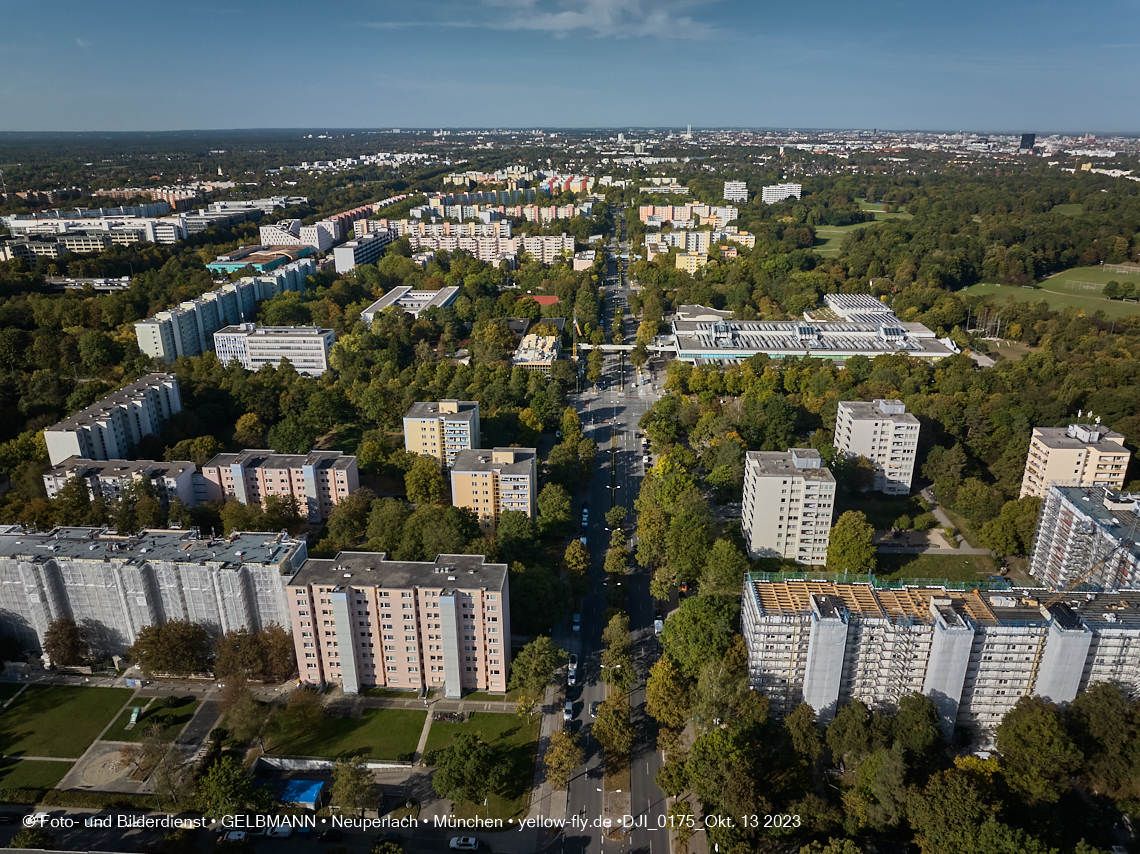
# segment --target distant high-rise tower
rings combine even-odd
[[[1022,134],[1019,150],[1026,151],[1031,151],[1035,143],[1035,134]]]

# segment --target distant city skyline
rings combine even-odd
[[[1,107],[8,131],[77,131],[296,128],[321,120],[327,128],[635,128],[918,129],[930,132],[1140,134],[1140,121],[1127,109],[1135,97],[1127,70],[1136,51],[1140,6],[1131,0],[1094,0],[1075,13],[1071,4],[1048,0],[1029,6],[967,0],[949,9],[877,0],[862,5],[823,0],[806,17],[802,7],[716,0],[444,0],[411,7],[388,0],[316,7],[295,1],[232,3],[203,0],[189,7],[111,1],[67,6],[66,15],[41,4],[9,4],[0,40]]]

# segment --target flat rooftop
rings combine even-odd
[[[496,448],[492,450],[478,449],[465,449],[457,453],[451,468],[453,474],[457,472],[489,472],[493,470],[506,474],[529,474],[533,460],[537,464],[537,450],[533,448]],[[513,461],[505,461],[506,456],[513,457]]]
[[[847,321],[756,321],[675,319],[672,324],[678,358],[745,358],[756,353],[783,355],[847,356],[902,352],[918,357],[943,358],[954,354],[949,348],[938,340],[934,332],[919,323],[858,323]]]
[[[442,418],[451,421],[462,421],[469,422],[473,420],[478,409],[478,401],[458,401],[458,412],[442,412],[438,402],[414,402],[404,417],[408,419]]]
[[[334,330],[317,327],[300,326],[296,327],[276,326],[262,326],[250,323],[243,323],[226,326],[214,333],[214,335],[238,335],[249,338],[281,338],[304,337],[324,337]]]
[[[761,475],[768,476],[800,476],[810,480],[833,483],[835,480],[830,470],[824,467],[810,468],[800,468],[795,466],[791,451],[784,452],[766,451],[751,451],[746,453],[747,463],[753,463]],[[802,453],[807,449],[794,449],[807,459],[812,459],[811,455]],[[819,458],[818,452],[814,452],[815,458]]]
[[[502,590],[507,584],[507,564],[487,564],[483,555],[440,555],[432,562],[388,561],[384,553],[350,551],[340,553],[333,559],[307,559],[290,582],[291,586],[327,585],[346,586],[371,586],[394,589],[427,588],[454,588]]]
[[[70,456],[48,470],[44,476],[65,477],[130,477],[137,473],[154,477],[178,477],[188,470],[196,469],[195,463],[190,461],[178,461],[168,462],[145,460],[93,460],[74,456]]]
[[[890,420],[895,422],[904,423],[919,424],[918,419],[912,414],[904,412],[900,413],[892,413],[884,412],[876,402],[854,401],[842,401],[839,405],[850,412],[856,420]],[[887,404],[904,405],[898,400],[887,400]]]
[[[321,469],[326,468],[345,470],[351,467],[356,458],[338,451],[311,451],[307,454],[299,454],[295,455],[279,454],[272,450],[247,449],[235,454],[230,453],[218,454],[207,463],[205,467],[215,467],[228,468],[238,462],[245,468],[284,469],[296,469],[308,465]]]
[[[141,398],[146,391],[159,388],[169,382],[177,385],[177,375],[165,373],[153,373],[109,394],[77,413],[48,428],[49,432],[72,430],[91,426],[99,422],[110,412]]]
[[[244,532],[216,538],[202,537],[194,530],[147,530],[138,535],[123,536],[104,528],[61,527],[46,533],[29,533],[8,529],[0,533],[0,558],[35,560],[51,558],[70,560],[99,561],[106,559],[126,563],[164,562],[211,565],[221,568],[235,569],[243,564],[278,565],[304,544],[281,533]]]
[[[1121,453],[1128,453],[1123,447],[1124,436],[1101,425],[1071,425],[1067,427],[1034,427],[1032,433],[1033,437],[1050,449],[1083,449],[1090,445],[1114,445],[1120,447]],[[1069,435],[1070,431],[1077,435]]]

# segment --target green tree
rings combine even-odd
[[[896,742],[906,750],[908,758],[911,762],[932,760],[935,752],[942,746],[941,721],[937,707],[932,699],[920,693],[913,692],[900,698],[897,711],[894,717],[893,733]]]
[[[71,617],[58,617],[50,623],[44,635],[43,648],[55,666],[69,666],[79,664],[88,654],[88,643],[84,632]]]
[[[259,448],[265,444],[267,431],[266,425],[262,421],[259,415],[253,412],[247,412],[238,418],[235,426],[234,441],[239,445],[245,448]]]
[[[732,596],[738,595],[743,588],[744,575],[749,567],[748,560],[734,543],[726,539],[717,539],[708,552],[704,571],[700,580],[700,589],[703,594]]]
[[[792,746],[796,753],[808,763],[814,763],[822,751],[823,746],[819,728],[816,722],[816,714],[814,709],[806,703],[801,703],[789,714],[785,718],[783,723],[784,729],[791,741]]]
[[[1136,762],[1133,753],[1137,735],[1130,704],[1118,686],[1107,683],[1098,683],[1079,693],[1069,705],[1066,715],[1067,728],[1075,744],[1085,756],[1084,770],[1097,788],[1103,790],[1119,790],[1132,776]]]
[[[873,543],[874,528],[867,522],[867,516],[860,511],[847,511],[841,515],[831,531],[827,555],[827,566],[838,571],[855,573],[870,572],[875,569],[877,550]]]
[[[1069,779],[1081,765],[1083,756],[1071,740],[1056,706],[1037,696],[1023,696],[1003,718],[996,735],[997,750],[1002,759],[1006,780],[1010,788],[1030,804],[1057,802],[1069,786]]]
[[[268,720],[268,707],[258,701],[243,679],[232,678],[225,685],[219,703],[219,709],[225,717],[231,737],[240,744],[248,744],[256,740],[260,740]]]
[[[838,460],[837,482],[839,487],[849,494],[855,495],[873,489],[877,473],[874,463],[864,456],[858,456]]]
[[[606,754],[607,763],[620,763],[628,759],[636,735],[630,717],[629,706],[623,694],[609,699],[601,703],[591,729],[592,735],[597,738]]]
[[[836,762],[858,764],[871,752],[871,715],[865,704],[855,699],[840,707],[826,729],[825,740]]]
[[[433,790],[440,796],[457,803],[478,803],[500,788],[507,776],[507,767],[498,754],[474,733],[458,733],[450,746],[439,752],[432,781]]]
[[[329,546],[334,552],[354,547],[365,535],[370,519],[372,505],[376,498],[376,494],[366,487],[362,487],[355,492],[341,499],[329,515],[326,531]]]
[[[667,561],[681,581],[697,581],[699,577],[712,543],[711,533],[713,525],[713,521],[706,505],[702,503],[684,507],[670,520],[667,537]]]
[[[330,798],[331,804],[346,814],[358,817],[362,815],[364,810],[376,808],[379,803],[372,773],[366,766],[362,757],[357,757],[337,759],[332,770],[333,780]]]
[[[627,513],[626,507],[620,505],[616,505],[606,512],[605,517],[606,526],[612,529],[621,528]]]
[[[291,416],[287,416],[268,431],[267,442],[271,449],[281,454],[306,454],[311,451],[316,437],[300,420]]]
[[[682,729],[688,716],[689,698],[689,686],[670,657],[662,656],[650,669],[646,682],[646,711],[662,725],[674,729]]]
[[[52,834],[40,827],[24,827],[13,836],[7,847],[14,849],[42,849],[51,850],[56,848],[55,838]]]
[[[412,467],[405,475],[405,487],[408,500],[415,504],[445,504],[447,495],[446,484],[438,462],[435,458],[428,456],[422,456],[415,461]]]
[[[512,663],[508,690],[519,690],[541,701],[547,687],[554,682],[555,675],[568,661],[568,653],[553,642],[551,638],[540,636],[526,644],[515,657]]]
[[[699,675],[701,666],[708,660],[721,658],[726,653],[737,630],[739,615],[739,602],[731,598],[700,595],[684,599],[677,611],[672,614],[666,622],[660,636],[665,652],[672,658],[685,676],[693,680]]]
[[[538,527],[543,536],[561,537],[570,534],[573,529],[572,507],[570,496],[560,484],[554,483],[548,483],[541,490],[537,499],[538,513]]]
[[[1103,297],[1110,300],[1118,299],[1120,296],[1120,283],[1114,280],[1111,280],[1106,283],[1102,291]]]
[[[139,629],[135,642],[127,651],[128,658],[146,673],[172,673],[177,674],[201,672],[206,669],[209,657],[210,643],[209,635],[202,625],[186,621],[170,621],[163,624],[145,626]]]
[[[557,730],[551,735],[544,759],[546,770],[546,779],[553,790],[560,791],[565,790],[571,777],[585,759],[585,751],[579,746],[577,734],[564,730]]]
[[[510,562],[532,558],[537,545],[537,533],[535,524],[525,512],[516,510],[508,510],[501,512],[494,532],[501,558]]]
[[[1002,507],[998,516],[986,522],[980,531],[979,538],[983,545],[1003,555],[1023,555],[1029,553],[1035,532],[1042,502],[1040,498],[1029,496],[1023,498],[1006,502]]]
[[[588,569],[590,558],[589,552],[579,539],[574,538],[567,547],[564,556],[564,560],[568,569],[573,573],[583,573]]]
[[[267,792],[256,790],[251,779],[239,761],[234,756],[222,756],[208,768],[198,781],[196,797],[197,806],[207,817],[220,818],[238,814],[267,805]]]

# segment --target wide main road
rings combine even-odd
[[[582,625],[571,641],[571,651],[580,657],[578,684],[568,694],[573,703],[573,718],[569,726],[579,732],[587,757],[583,770],[570,782],[566,819],[576,816],[592,821],[614,811],[616,799],[603,806],[601,750],[591,733],[590,705],[605,699],[605,686],[600,677],[601,635],[607,603],[603,565],[610,538],[603,516],[614,504],[627,508],[626,529],[633,529],[633,504],[645,472],[642,447],[636,433],[639,420],[659,395],[653,384],[634,385],[630,364],[625,363],[623,390],[618,356],[607,356],[599,391],[589,390],[578,396],[577,403],[585,434],[594,439],[599,448],[594,476],[584,500],[588,507],[587,544],[592,557],[590,567],[591,589],[581,605]],[[655,749],[656,728],[644,709],[644,683],[649,668],[656,659],[659,646],[653,631],[654,613],[647,572],[637,570],[624,578],[637,677],[630,701],[637,737],[631,761],[631,791],[623,794],[630,815],[648,827],[633,829],[621,842],[603,841],[600,828],[567,827],[561,842],[551,848],[571,852],[629,851],[668,854],[667,831],[657,829],[667,813],[666,799],[654,783],[654,776],[662,761]],[[610,290],[604,328],[609,329],[613,304],[624,304],[628,292]],[[637,329],[634,319],[626,317],[627,336]]]

